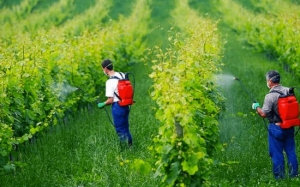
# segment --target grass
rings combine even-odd
[[[41,187],[46,186],[56,187],[61,186],[79,186],[92,187],[96,186],[115,187],[136,187],[140,186],[147,187],[158,186],[158,183],[151,174],[147,175],[138,172],[131,168],[132,162],[135,158],[146,159],[150,157],[147,147],[151,144],[152,135],[156,133],[159,125],[155,117],[155,113],[152,109],[155,104],[149,97],[149,93],[151,86],[151,81],[148,76],[151,70],[140,62],[134,65],[132,72],[135,76],[136,88],[135,98],[136,104],[131,107],[130,122],[130,127],[133,137],[134,147],[121,152],[118,143],[118,139],[105,111],[95,108],[91,109],[83,109],[68,119],[66,124],[54,127],[44,136],[39,138],[33,143],[22,146],[18,152],[18,159],[25,162],[27,166],[13,174],[0,176],[0,186],[10,187],[37,186]],[[273,179],[271,171],[271,162],[268,154],[267,135],[263,120],[253,112],[251,108],[252,100],[239,83],[233,80],[228,81],[224,80],[223,93],[227,99],[226,104],[227,110],[222,112],[220,119],[220,139],[226,149],[216,155],[216,159],[228,165],[215,168],[213,179],[214,186],[299,186],[300,181],[290,179],[279,181]],[[223,73],[227,77],[238,77],[253,96],[262,104],[264,96],[268,91],[264,75],[269,69],[278,69],[282,75],[282,83],[287,86],[298,85],[300,82],[294,82],[292,75],[288,73],[273,60],[268,59],[265,54],[257,54],[251,51],[225,23],[220,22],[219,27],[223,37],[227,42],[223,60],[224,64]],[[169,12],[173,5],[170,1],[164,2],[156,0],[154,4],[151,23],[153,31],[149,35],[147,41],[149,46],[163,45],[167,37],[166,32],[171,25],[168,20]],[[209,14],[215,19],[220,19],[211,1],[191,1],[192,7],[199,11],[199,15]],[[121,1],[116,1],[123,15],[130,9],[129,4],[120,4]],[[111,13],[114,18],[119,17],[115,8]],[[163,26],[163,30],[154,28],[159,25]],[[299,145],[296,152],[300,155]],[[295,140],[299,143],[299,134]],[[110,107],[106,107],[109,113]]]
[[[146,39],[147,44],[152,47],[154,46],[158,46],[163,49],[168,47],[168,43],[166,42],[168,37],[168,32],[167,32],[172,26],[172,24],[170,18],[170,12],[175,5],[173,1],[167,1],[151,0],[153,1],[152,5],[152,9],[150,25],[151,30]]]
[[[129,16],[132,11],[131,9],[135,3],[135,0],[114,0],[114,3],[112,8],[111,8],[109,13],[108,13],[111,19],[115,20],[119,18],[120,15],[125,16]]]

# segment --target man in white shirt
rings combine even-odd
[[[129,106],[120,106],[118,102],[119,98],[117,97],[118,93],[118,79],[122,79],[125,77],[124,73],[119,72],[115,72],[113,69],[113,64],[111,60],[107,59],[102,62],[102,67],[104,74],[105,74],[110,77],[109,78],[106,82],[106,88],[105,95],[107,98],[106,102],[98,103],[98,108],[102,108],[107,105],[112,105],[112,107],[111,107],[114,124],[115,129],[118,136],[122,146],[125,142],[126,143],[130,146],[132,145],[132,136],[129,129],[129,114],[130,110]]]

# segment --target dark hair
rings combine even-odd
[[[266,75],[266,79],[269,80],[270,80],[274,83],[280,83],[280,75],[277,71],[273,70],[269,71],[268,71]]]
[[[105,59],[104,61],[103,59],[101,66],[102,64],[102,68],[107,68],[109,70],[113,70],[113,64],[111,60],[109,59]]]

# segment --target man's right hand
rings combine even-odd
[[[102,108],[107,104],[104,102],[101,103],[98,103],[97,107],[98,105],[98,109],[99,107],[101,109]]]

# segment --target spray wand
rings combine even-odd
[[[248,94],[252,99],[254,103],[257,103],[255,99],[254,98],[246,88],[240,80],[239,78],[235,77],[234,76],[234,80],[238,80],[237,81],[241,83],[239,84],[241,84],[243,88]],[[269,131],[264,118],[262,118],[263,121],[266,129],[269,133]]]
[[[246,88],[240,80],[239,78],[235,77],[234,76],[234,80],[236,80],[241,84],[243,88],[248,94],[252,99],[254,103],[257,103],[255,99],[254,98]]]

